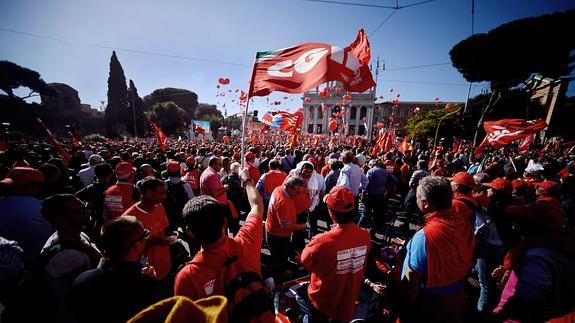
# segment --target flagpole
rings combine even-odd
[[[254,84],[255,75],[257,60],[257,52],[254,61],[254,66],[253,64],[252,74],[249,86],[248,93],[248,97],[246,102],[246,106],[244,110],[243,116],[242,127],[241,153],[240,157],[241,163],[241,167],[243,168],[245,164],[245,157],[244,159],[245,152],[245,139],[247,123],[247,114],[249,107],[249,103],[252,97],[251,96],[253,90]]]

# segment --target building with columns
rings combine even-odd
[[[338,128],[336,132],[344,133],[344,125],[348,123],[348,135],[364,135],[371,132],[373,125],[372,121],[375,98],[375,90],[374,88],[362,93],[351,93],[352,99],[343,107],[343,97],[346,93],[340,83],[332,81],[326,84],[330,89],[329,96],[321,97],[319,86],[309,91],[304,93],[303,102],[304,121],[302,127],[302,133],[325,134],[330,133],[328,126],[329,121],[335,113],[339,113],[344,109],[349,109],[351,113],[344,113],[342,118],[338,123]]]
[[[388,102],[376,103],[375,88],[362,93],[351,93],[352,98],[343,106],[343,96],[346,92],[338,82],[328,82],[327,86],[331,89],[328,96],[321,96],[319,86],[303,94],[303,106],[304,120],[301,129],[302,133],[319,134],[329,134],[328,123],[331,118],[342,109],[349,109],[350,113],[344,113],[342,118],[338,122],[338,129],[334,132],[345,133],[344,124],[348,125],[348,135],[368,135],[368,140],[374,135],[373,126],[377,123],[383,123],[386,127],[396,129],[402,132],[406,125],[408,119],[418,112],[445,108],[446,104],[463,105],[465,102],[404,102],[400,101],[396,103]],[[341,91],[335,91],[338,87]]]

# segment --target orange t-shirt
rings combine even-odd
[[[250,178],[253,182],[253,183],[257,183],[261,175],[257,167],[250,163],[246,163],[246,167],[247,167],[249,172]]]
[[[314,306],[330,318],[345,322],[353,320],[355,309],[355,303],[358,297],[369,252],[371,248],[371,239],[368,232],[354,224],[338,224],[329,231],[315,236],[302,252],[301,259],[303,265],[311,274],[310,284],[308,288],[309,299]]]
[[[108,188],[104,194],[104,208],[108,216],[107,220],[115,218],[122,215],[128,208],[132,206],[135,202],[132,197],[134,192],[134,185],[130,183],[120,182]]]
[[[282,186],[278,186],[272,193],[269,204],[266,223],[266,232],[269,234],[274,236],[287,238],[291,237],[292,231],[287,230],[282,227],[282,224],[295,223],[297,222],[296,213],[296,209],[293,201],[284,190]],[[298,194],[303,195],[304,193]]]
[[[270,170],[269,172],[265,174],[264,191],[264,192],[268,193],[272,193],[275,188],[283,184],[283,183],[287,176],[285,173],[279,170]]]
[[[162,204],[157,204],[152,212],[147,212],[139,207],[138,208],[139,203],[133,205],[122,214],[134,216],[143,224],[144,228],[150,231],[150,238],[161,238],[165,236],[165,232],[169,223]],[[169,246],[162,244],[157,244],[152,246],[148,246],[145,251],[145,255],[148,259],[149,264],[155,269],[158,279],[163,279],[168,275],[171,269],[171,260]]]

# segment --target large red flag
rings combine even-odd
[[[501,120],[484,122],[484,126],[487,136],[487,140],[491,146],[498,148],[502,147],[514,141],[526,138],[531,135],[547,127],[547,123],[543,120],[527,121],[523,119],[503,119]]]
[[[274,91],[278,91],[290,93],[302,93],[320,84],[330,81],[339,81],[348,92],[363,92],[375,85],[368,63],[370,59],[370,45],[365,33],[362,28],[358,33],[356,40],[350,45],[344,49],[327,44],[317,43],[306,43],[278,50],[257,53],[253,73],[253,81],[250,88],[249,97],[258,96],[265,96]]]
[[[151,124],[155,131],[158,142],[162,151],[165,152],[167,147],[167,137],[158,125],[153,122]]]
[[[36,118],[36,119],[46,133],[51,143],[54,147],[59,155],[61,156],[63,163],[67,166],[71,158],[70,154],[63,148],[55,137],[39,117]]]
[[[524,139],[519,146],[518,151],[520,153],[526,153],[529,151],[530,147],[534,140],[534,136],[532,135]]]

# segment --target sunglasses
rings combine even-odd
[[[137,239],[132,242],[131,245],[132,246],[142,240],[143,240],[147,239],[150,235],[150,231],[148,229],[144,229],[144,231],[142,235]]]

